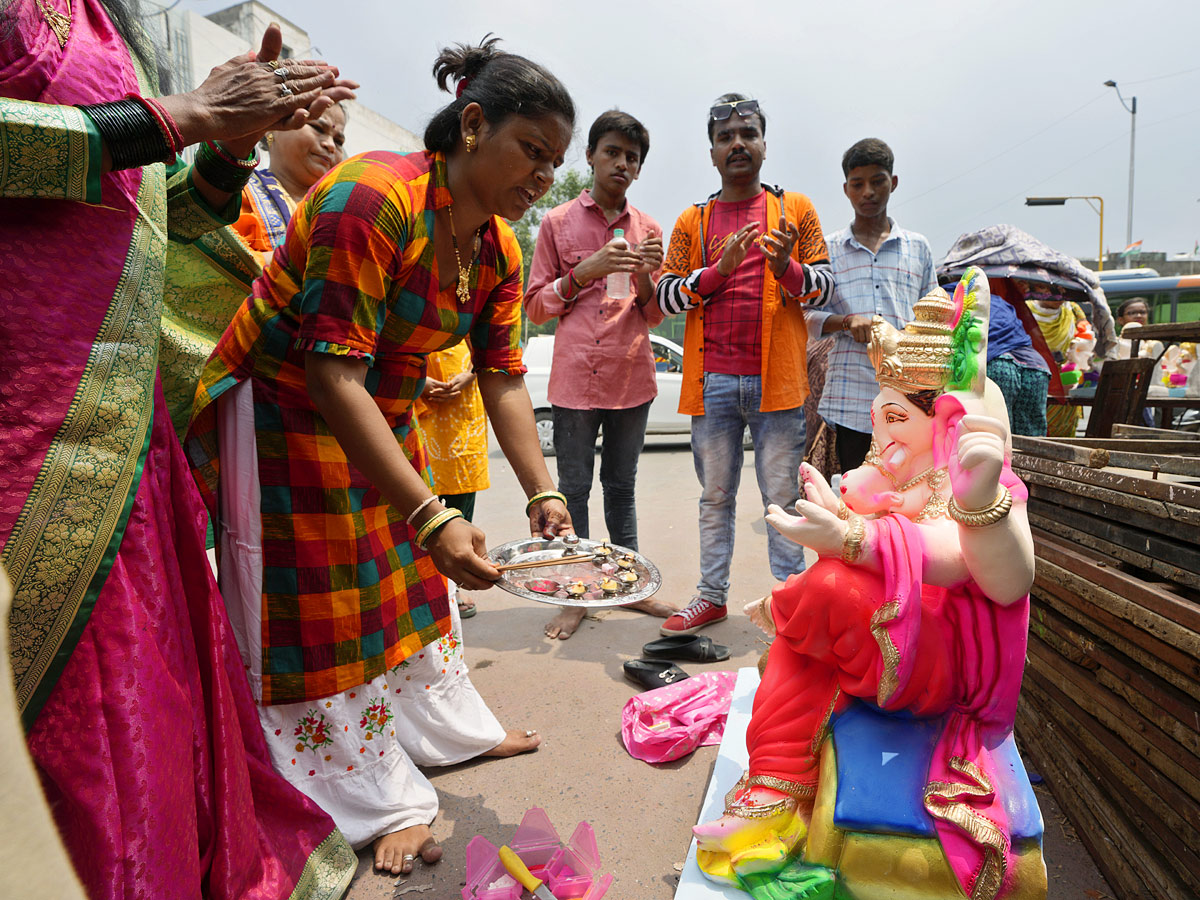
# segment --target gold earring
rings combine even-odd
[[[273,143],[274,139],[274,134],[270,132],[265,135],[265,140],[268,150],[270,149]]]
[[[473,134],[468,134],[464,140],[467,153],[475,152],[477,137]]]

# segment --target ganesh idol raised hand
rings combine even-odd
[[[995,752],[1011,735],[1024,664],[1029,592],[1034,572],[1032,540],[1025,511],[1026,490],[1008,466],[1011,449],[1004,401],[985,371],[989,293],[984,273],[971,269],[952,298],[939,289],[914,305],[915,319],[900,332],[876,317],[868,350],[881,388],[872,405],[873,442],[864,466],[844,474],[837,493],[812,466],[801,466],[802,495],[794,514],[772,505],[766,520],[782,534],[818,553],[818,563],[746,608],[753,621],[773,635],[748,732],[749,770],[726,797],[725,816],[696,828],[699,866],[710,878],[751,889],[779,876],[774,892],[796,879],[835,878],[840,862],[813,845],[829,846],[817,801],[825,741],[836,718],[856,703],[941,723],[921,797],[925,813],[934,821],[948,879],[972,898],[1045,896],[1042,858],[1026,865],[1011,841],[1003,792],[997,788]],[[806,896],[784,891],[760,896]]]

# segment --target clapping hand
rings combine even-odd
[[[775,278],[782,278],[787,270],[792,251],[800,237],[798,228],[787,220],[785,216],[781,216],[777,228],[762,236],[760,243],[764,254],[768,260]]]
[[[642,241],[638,246],[636,251],[641,259],[641,263],[637,270],[640,273],[650,273],[662,267],[664,257],[662,236],[653,236]]]
[[[759,236],[759,222],[754,221],[747,224],[729,237],[716,267],[718,272],[725,277],[730,276],[736,268],[745,258],[752,244]]]
[[[260,49],[234,58],[213,69],[201,85],[189,93],[165,96],[159,99],[175,120],[187,145],[213,139],[225,142],[231,152],[249,151],[267,130],[294,130],[319,117],[336,102],[354,98],[355,82],[340,78],[336,68],[317,60],[287,60],[285,64],[275,65],[282,50],[282,36],[278,25],[272,24],[265,30]]]

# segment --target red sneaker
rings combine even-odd
[[[727,611],[725,606],[719,606],[702,597],[695,597],[688,606],[667,619],[660,629],[660,633],[666,636],[695,634],[703,628],[726,619]]]

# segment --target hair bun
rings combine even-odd
[[[440,89],[450,92],[450,81],[456,83],[473,77],[493,59],[503,53],[495,47],[501,40],[488,32],[477,46],[462,44],[457,44],[443,49],[433,64],[433,74]]]

